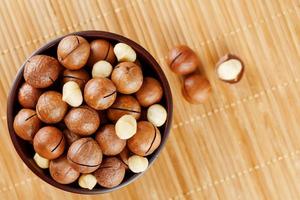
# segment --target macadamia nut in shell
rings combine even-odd
[[[21,109],[15,117],[13,124],[14,130],[17,135],[23,139],[28,141],[32,141],[34,136],[38,131],[40,129],[41,123],[41,122],[37,116],[36,112],[34,110],[28,109]]]
[[[69,184],[77,180],[80,174],[80,173],[73,169],[67,159],[66,156],[62,156],[62,157],[50,161],[49,169],[51,177],[56,181],[59,183],[64,184]]]
[[[183,45],[179,45],[170,50],[169,55],[168,61],[171,69],[174,72],[180,75],[186,75],[191,73],[195,71],[200,64],[200,62],[197,56],[194,51],[187,46]]]
[[[182,93],[185,99],[189,102],[193,104],[200,104],[206,102],[209,97],[211,93],[211,87],[209,82],[204,76],[196,74],[192,74],[192,75],[187,76],[184,80],[183,86]]]
[[[141,108],[138,101],[132,96],[128,95],[123,95],[119,94],[116,99],[112,106],[107,110],[107,116],[111,121],[115,122],[121,117],[124,115],[132,115],[137,121],[140,117],[141,113]]]
[[[96,170],[100,165],[102,161],[102,152],[97,142],[93,139],[89,137],[85,138],[82,138],[72,143],[72,144],[69,148],[67,155],[69,163],[71,164],[72,168],[81,173],[90,173]]]
[[[95,138],[99,145],[104,155],[111,156],[117,155],[118,154],[123,150],[126,145],[126,140],[120,139],[116,134],[115,130],[115,126],[111,124],[108,124],[101,128],[100,129],[96,134],[96,138]]]
[[[72,108],[67,114],[64,119],[64,121],[69,130],[79,135],[83,136],[87,136],[93,134],[98,128],[100,124],[100,119],[98,113],[93,109],[87,106],[83,106],[76,108]]]
[[[101,60],[105,60],[113,65],[115,63],[116,59],[115,55],[113,51],[113,46],[106,40],[100,39],[96,39],[98,40],[94,40],[90,43],[90,47],[91,49],[90,54],[88,62],[88,65],[91,67],[97,62]]]
[[[161,135],[159,129],[152,124],[152,123],[145,121],[139,121],[137,125],[137,130],[136,134],[127,141],[127,145],[130,151],[134,153],[135,154],[142,156],[146,156],[151,154],[157,149],[160,144],[161,140]]]
[[[112,80],[116,87],[118,92],[125,94],[130,94],[134,93],[138,91],[142,85],[143,81],[143,75],[142,71],[140,67],[134,63],[130,62],[122,62],[117,65],[114,69],[111,76],[111,80]]]
[[[37,103],[36,108],[37,114],[40,120],[46,123],[51,124],[60,122],[64,117],[66,113],[68,108],[67,103],[62,100],[62,96],[59,92],[53,91],[47,91],[41,95]]]
[[[54,127],[50,126],[46,126],[46,127],[41,128],[36,134],[33,140],[33,143],[34,149],[39,155],[43,157],[51,160],[52,159],[58,158],[64,152],[65,146],[65,139],[63,133],[58,129]]]
[[[111,80],[107,78],[94,78],[90,80],[89,80],[85,87],[84,92],[84,99],[87,104],[91,107],[97,110],[104,110],[108,108],[113,104],[115,100],[117,95],[115,86]]]
[[[26,83],[23,83],[19,90],[18,95],[18,100],[22,107],[23,106],[25,108],[29,108],[34,109],[40,96],[42,93],[43,92],[39,89],[35,88],[29,84],[25,82]]]
[[[147,107],[153,104],[158,103],[161,99],[163,95],[163,90],[161,85],[160,82],[155,79],[151,77],[145,77],[143,81],[143,83],[141,87],[137,92],[135,95],[141,106]]]
[[[125,169],[122,163],[118,158],[114,157],[109,157],[105,159],[104,159],[98,170],[94,172],[95,177],[96,176],[98,184],[106,188],[111,188],[116,186],[120,184],[123,180],[125,176]]]
[[[81,68],[86,64],[90,54],[90,46],[86,39],[80,36],[73,35],[69,35],[62,39],[59,43],[57,50],[57,56],[59,61],[62,65],[68,69],[73,70],[77,70]]]
[[[60,69],[60,65],[58,61],[54,58],[49,56],[43,55],[35,55],[28,60],[25,65],[24,72],[23,71],[25,81],[32,86],[36,88],[45,88],[51,86],[57,79],[59,75]]]

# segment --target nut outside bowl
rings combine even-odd
[[[121,184],[113,188],[108,189],[97,185],[94,189],[90,190],[81,188],[78,184],[77,181],[68,185],[61,184],[52,179],[48,170],[44,170],[38,167],[34,160],[33,161],[34,151],[32,145],[28,142],[23,140],[16,135],[13,128],[13,123],[14,117],[20,109],[21,107],[18,102],[18,90],[24,81],[23,72],[26,60],[21,66],[12,85],[8,99],[7,108],[7,121],[9,133],[14,146],[18,154],[31,171],[44,181],[53,186],[62,190],[75,193],[84,194],[98,194],[110,192],[117,190],[129,184],[144,174],[144,172],[136,174],[128,172]],[[159,128],[162,136],[161,143],[154,153],[147,157],[149,161],[149,167],[155,161],[163,148],[169,135],[171,126],[173,111],[173,107],[172,96],[169,84],[161,68],[155,59],[150,54],[150,53],[138,44],[127,38],[113,33],[101,31],[83,31],[81,32],[76,32],[68,34],[69,35],[75,34],[86,38],[89,42],[95,39],[105,39],[114,44],[121,42],[125,43],[132,47],[136,51],[138,59],[142,64],[143,72],[145,76],[152,76],[159,80],[162,85],[164,93],[161,103],[166,109],[168,113],[168,117],[166,122],[163,126]],[[43,54],[56,57],[56,51],[59,41],[66,36],[62,36],[47,43],[33,53],[30,57],[34,55]]]

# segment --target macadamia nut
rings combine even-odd
[[[84,99],[87,104],[91,107],[97,110],[104,110],[108,108],[113,104],[115,100],[117,95],[115,86],[111,80],[107,78],[101,78],[103,77],[99,78],[94,78],[88,81],[88,82],[85,87],[84,92]]]
[[[141,87],[136,93],[135,95],[141,106],[147,107],[155,103],[158,103],[161,99],[163,95],[163,90],[161,85],[160,82],[155,79],[151,77],[145,77],[143,81],[143,83]]]
[[[104,155],[111,156],[117,155],[118,154],[123,150],[126,145],[126,140],[123,140],[119,138],[116,134],[115,130],[115,126],[111,124],[109,124],[102,127],[101,127],[99,131],[96,134],[95,140],[97,141]]]
[[[92,73],[92,77],[94,78],[101,77],[105,77],[103,78],[109,77],[112,72],[113,68],[111,64],[109,62],[102,60],[97,62],[93,65]]]
[[[117,44],[116,44],[114,48],[114,52],[119,62],[129,61],[130,62],[134,62],[136,59],[136,54],[134,50],[128,45],[124,43],[119,43]]]
[[[28,109],[21,109],[15,117],[13,124],[14,130],[17,135],[23,139],[28,141],[32,141],[34,136],[38,131],[40,129],[41,123],[41,122],[37,116],[36,112],[34,110]]]
[[[81,89],[83,89],[85,85],[88,81],[90,78],[89,74],[83,69],[77,70],[73,70],[66,69],[63,73],[63,79],[62,81],[64,85],[66,82],[73,81],[77,83]]]
[[[81,174],[71,167],[71,165],[68,161],[66,156],[62,156],[58,158],[50,161],[49,169],[51,177],[56,181],[59,183],[64,184],[68,184],[72,183],[77,180],[77,179],[79,176]]]
[[[115,126],[115,130],[117,135],[120,139],[128,139],[130,138],[136,133],[137,129],[137,124],[136,120],[133,116],[129,115],[124,115],[116,122]]]
[[[168,62],[171,69],[171,70],[177,74],[181,75],[185,75],[189,74],[193,72],[197,69],[197,66],[199,66],[200,62],[197,56],[194,51],[187,46],[183,45],[179,45],[170,50],[168,58]]]
[[[92,174],[83,174],[79,177],[78,182],[79,186],[83,188],[91,190],[96,186],[97,182],[97,181],[96,177]]]
[[[69,147],[67,155],[68,160],[72,167],[72,168],[81,173],[90,173],[98,169],[102,161],[102,156],[103,158],[102,152],[99,145],[98,144],[93,138],[87,137],[86,138],[82,138],[76,141]]]
[[[83,136],[87,136],[93,134],[98,128],[100,124],[100,119],[98,113],[93,109],[87,106],[81,106],[77,108],[72,108],[67,114],[64,119],[65,124],[68,128],[71,131],[79,135]]]
[[[140,118],[141,112],[141,108],[138,101],[132,96],[130,95],[123,95],[119,94],[116,99],[114,103],[112,105],[107,111],[107,115],[108,119],[114,122],[115,122],[121,117],[126,114],[131,115],[137,120]]]
[[[36,152],[33,158],[36,163],[40,168],[45,169],[49,168],[49,160],[41,156],[37,153]]]
[[[25,82],[20,88],[18,94],[18,100],[22,107],[23,106],[25,108],[29,108],[34,109],[40,96],[42,93],[43,92],[39,89],[35,88],[29,84]]]
[[[59,61],[62,65],[68,69],[72,70],[76,70],[82,68],[86,64],[90,54],[90,46],[86,39],[80,36],[74,35],[70,35],[65,37],[59,42],[59,44],[57,48],[57,56]]]
[[[59,157],[59,156],[63,154],[65,147],[65,138],[63,134],[60,130],[55,127],[49,126],[45,126],[38,131],[34,137],[33,141],[33,145],[35,152],[36,152],[43,157],[49,159],[54,159]]]
[[[155,104],[151,106],[150,106],[147,111],[147,117],[148,121],[149,121],[153,124],[158,127],[162,126],[165,122],[167,118],[167,112],[165,108],[159,104]]]
[[[67,103],[66,103],[62,100],[62,96],[61,93],[54,91],[47,91],[41,95],[37,103],[36,108],[37,115],[41,121],[42,121],[49,124],[57,123],[61,121],[64,117],[67,111],[68,107]]]
[[[81,105],[83,101],[83,98],[81,90],[79,86],[76,82],[72,81],[68,81],[70,82],[65,83],[63,87],[63,93],[62,100],[69,104],[69,105],[73,107],[77,107]]]
[[[140,66],[136,65],[135,63],[129,62],[122,62],[117,65],[114,69],[112,73],[111,78],[112,82],[116,85],[117,91],[123,94],[131,94],[136,92],[141,88],[143,81],[143,74]]]
[[[139,121],[137,125],[137,131],[135,135],[129,139],[127,141],[127,145],[129,150],[135,154],[142,156],[146,156],[151,154],[159,147],[161,140],[161,135],[159,129],[156,127],[151,123],[147,121]]]
[[[101,60],[105,60],[112,64],[112,65],[115,63],[116,57],[113,51],[113,46],[106,40],[100,39],[96,39],[98,40],[93,40],[90,44],[90,54],[88,62],[88,66],[92,67],[96,62]]]
[[[242,61],[236,56],[231,54],[227,54],[221,58],[217,64],[216,70],[217,72],[218,77],[222,80],[229,83],[238,83],[241,78],[243,74],[244,70],[244,66]]]
[[[116,186],[120,184],[123,180],[125,176],[125,168],[121,161],[118,158],[114,157],[107,157],[109,158],[105,158],[98,169],[94,172],[94,174],[96,177],[98,184],[106,188],[111,188]]]
[[[184,78],[183,86],[182,90],[183,96],[189,103],[196,104],[200,104],[206,102],[209,97],[211,93],[211,87],[209,82],[205,76],[197,74],[193,74]]]
[[[134,156],[129,157],[128,162],[128,166],[131,171],[135,173],[139,173],[145,171],[148,167],[148,159],[145,157],[140,156],[136,155],[132,155]]]
[[[64,135],[66,139],[67,144],[70,145],[77,140],[81,138],[78,134],[76,134],[68,129],[64,129],[63,132]]]
[[[25,81],[32,86],[36,88],[45,88],[51,86],[57,79],[59,75],[60,69],[60,65],[58,61],[54,58],[49,56],[43,55],[35,55],[28,60],[24,68],[24,73],[23,71]]]

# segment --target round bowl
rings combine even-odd
[[[16,135],[13,128],[14,117],[20,109],[21,107],[18,102],[18,90],[24,81],[23,74],[24,67],[26,62],[24,62],[19,70],[11,88],[11,90],[8,98],[7,113],[7,122],[10,136],[14,146],[18,154],[31,171],[35,173],[39,177],[46,182],[55,187],[70,192],[84,194],[97,194],[110,192],[122,188],[135,180],[145,172],[136,174],[129,172],[127,172],[123,182],[119,185],[111,189],[104,188],[98,185],[92,190],[80,188],[77,182],[67,185],[61,184],[52,179],[48,169],[44,170],[38,167],[33,159],[34,151],[32,145],[28,142],[23,140]],[[70,33],[82,36],[89,41],[96,39],[105,39],[114,44],[121,42],[128,44],[136,51],[137,57],[141,63],[144,75],[148,75],[154,77],[160,81],[162,85],[164,93],[161,103],[166,109],[168,113],[168,117],[166,122],[163,126],[159,128],[162,136],[160,145],[153,154],[147,157],[149,161],[149,167],[154,162],[165,145],[168,136],[170,131],[173,109],[172,97],[170,88],[167,80],[161,68],[154,58],[150,54],[150,53],[138,44],[127,38],[113,33],[100,31],[83,31],[81,32]],[[40,54],[44,54],[56,57],[56,50],[59,42],[65,35],[49,42],[34,52],[31,56]]]

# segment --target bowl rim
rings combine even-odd
[[[67,34],[56,38],[52,40],[41,46],[30,55],[23,63],[18,71],[11,87],[7,102],[7,125],[11,140],[17,153],[22,160],[25,164],[34,174],[47,183],[55,187],[64,191],[80,194],[101,194],[111,192],[122,188],[126,186],[136,180],[144,174],[150,167],[158,157],[161,151],[165,145],[170,132],[172,122],[173,112],[173,100],[171,90],[167,79],[163,71],[158,63],[150,53],[145,49],[137,43],[132,40],[128,38],[115,33],[103,31],[91,30],[86,31],[80,31]],[[95,37],[95,39],[99,39],[114,40],[120,42],[124,42],[130,46],[136,51],[138,55],[143,57],[143,59],[150,63],[152,69],[159,78],[162,84],[164,95],[166,102],[168,116],[165,125],[164,134],[160,145],[152,155],[151,159],[149,159],[149,166],[146,171],[141,173],[135,174],[117,186],[112,188],[104,188],[89,190],[81,188],[75,188],[71,186],[67,185],[60,184],[54,180],[50,177],[43,174],[38,170],[34,167],[25,154],[22,150],[21,146],[19,145],[18,140],[22,140],[15,134],[13,127],[14,115],[14,105],[17,93],[18,86],[20,85],[23,78],[24,67],[28,59],[37,54],[41,54],[48,49],[51,48],[59,43],[59,41],[69,35],[78,35],[84,37]]]

